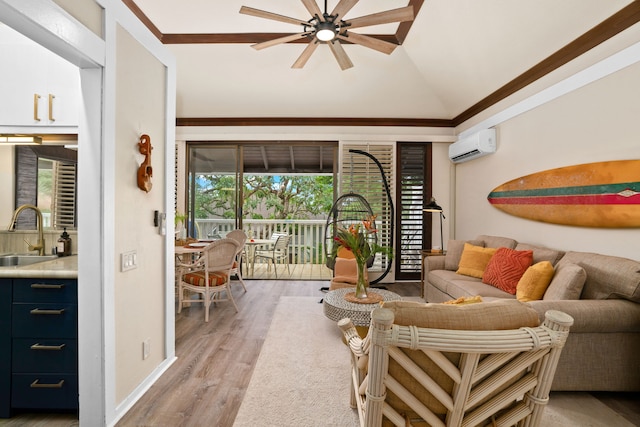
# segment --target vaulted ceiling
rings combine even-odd
[[[342,71],[327,46],[320,46],[301,70],[290,68],[305,47],[302,40],[255,51],[250,44],[303,30],[296,25],[239,14],[242,5],[307,21],[311,17],[301,0],[160,0],[123,0],[173,53],[177,60],[177,115],[180,124],[244,124],[261,120],[291,122],[297,117],[307,124],[327,118],[350,120],[357,124],[357,119],[385,119],[390,123],[456,125],[485,108],[640,21],[639,1],[626,0],[361,0],[345,16],[345,20],[412,4],[417,14],[413,23],[389,24],[352,30],[402,44],[388,55],[357,45],[343,46],[355,67]],[[328,0],[328,9],[332,10],[338,0]],[[318,0],[319,8],[324,9],[324,2]]]

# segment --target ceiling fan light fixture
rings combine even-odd
[[[336,36],[336,28],[334,24],[330,22],[326,21],[324,22],[319,22],[316,26],[316,37],[321,41],[325,42],[333,40]]]

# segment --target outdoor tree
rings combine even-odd
[[[245,217],[255,219],[306,219],[322,216],[330,211],[333,201],[333,180],[331,176],[300,175],[280,175],[276,176],[258,175],[248,175],[244,177],[243,190],[243,208]],[[208,218],[213,217],[234,218],[235,176],[227,175],[203,175],[198,178],[196,186],[196,218]]]

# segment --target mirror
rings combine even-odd
[[[32,204],[38,206],[43,215],[43,229],[61,229],[66,228],[70,230],[76,228],[76,185],[77,151],[60,146],[15,146],[15,208],[24,204]],[[34,211],[26,210],[18,218],[16,229],[27,229],[31,230],[36,228],[36,216]]]

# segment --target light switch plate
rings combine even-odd
[[[133,251],[129,251],[121,254],[121,271],[123,272],[137,268],[137,253],[134,249]]]

